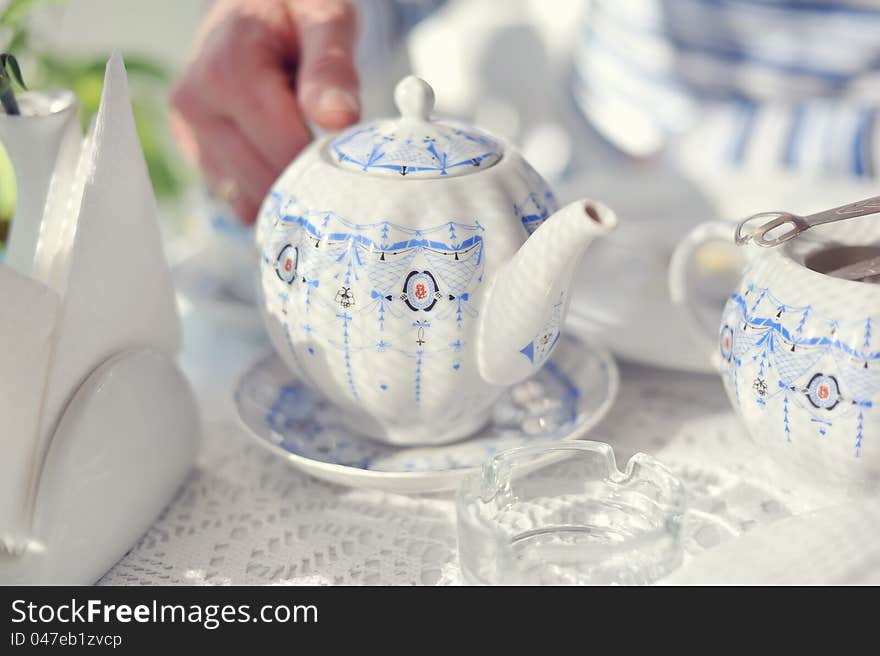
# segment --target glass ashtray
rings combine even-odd
[[[683,557],[682,522],[686,504],[685,486],[655,458],[639,452],[630,459],[624,472],[619,471],[610,445],[586,440],[517,448],[497,454],[483,466],[481,472],[464,479],[457,498],[458,543],[460,564],[465,581],[472,584],[524,585],[651,584],[680,566]]]

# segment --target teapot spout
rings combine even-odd
[[[498,270],[493,279],[482,309],[477,338],[477,357],[480,374],[488,382],[499,385],[515,384],[531,375],[546,361],[558,340],[570,299],[570,285],[582,255],[593,239],[612,230],[617,224],[616,214],[602,203],[590,200],[579,200],[568,205],[549,217],[525,242],[511,260]]]

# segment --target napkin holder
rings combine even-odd
[[[87,138],[81,140],[74,110],[61,107],[75,118],[46,125],[52,117],[0,117],[0,133],[17,173],[19,199],[6,261],[0,270],[0,392],[0,584],[84,584],[96,582],[144,534],[175,494],[194,462],[199,432],[197,405],[188,384],[174,362],[181,338],[169,271],[163,255],[153,193],[136,133],[122,59],[115,54],[108,63],[100,110]],[[32,129],[49,131],[32,144],[15,144]]]

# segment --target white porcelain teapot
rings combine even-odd
[[[599,202],[580,200],[558,211],[553,194],[535,170],[508,143],[475,128],[429,118],[435,97],[428,83],[411,75],[397,85],[394,97],[402,116],[361,125],[314,141],[281,175],[261,208],[256,234],[261,253],[262,304],[271,339],[281,358],[297,376],[341,407],[341,420],[384,442],[436,444],[461,438],[479,429],[489,418],[492,404],[507,387],[532,375],[546,360],[556,343],[569,302],[569,288],[580,256],[593,238],[615,227],[615,213]]]

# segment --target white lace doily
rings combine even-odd
[[[252,444],[234,417],[229,392],[239,372],[266,347],[251,334],[229,334],[190,318],[185,323],[186,344],[181,362],[200,399],[205,420],[204,439],[198,465],[174,501],[139,543],[100,580],[106,584],[459,584],[454,503],[450,495],[413,497],[338,487],[314,480]],[[613,444],[619,463],[638,451],[648,452],[670,465],[689,486],[692,508],[712,521],[694,523],[686,529],[688,554],[697,553],[763,523],[799,512],[805,502],[782,490],[770,492],[757,483],[756,456],[730,408],[719,379],[622,364],[620,396],[610,414],[588,437]]]

